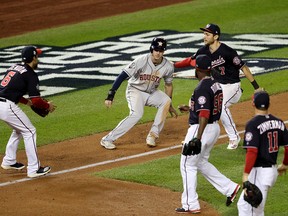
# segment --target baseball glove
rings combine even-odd
[[[49,114],[49,110],[48,109],[38,108],[32,105],[31,104],[31,109],[40,116],[43,117],[47,116]]]
[[[183,148],[182,153],[184,156],[197,155],[201,152],[201,144],[202,146],[201,140],[197,139],[198,138],[194,138],[187,143],[185,143]]]
[[[243,184],[243,189],[247,188],[246,189],[246,193],[244,193],[244,200],[249,203],[252,207],[257,208],[261,203],[263,198],[261,190],[254,184],[248,181],[245,181]]]
[[[188,112],[189,110],[190,109],[188,105],[186,105],[182,104],[178,106],[178,110],[182,113]]]

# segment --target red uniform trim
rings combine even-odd
[[[201,110],[199,113],[199,117],[203,117],[207,119],[209,119],[210,113],[210,111],[208,110]]]
[[[35,98],[31,98],[31,101],[33,105],[34,106],[38,108],[48,109],[49,107],[49,103],[44,100],[40,97],[33,97]]]
[[[195,67],[196,63],[196,60],[191,58],[192,57],[189,57],[183,60],[175,63],[174,62],[174,67],[177,68],[181,68],[190,66]]]
[[[256,148],[248,148],[246,154],[246,160],[245,165],[244,172],[249,174],[253,167],[255,163],[257,157],[258,151],[258,149]]]
[[[284,155],[283,164],[287,166],[288,164],[288,146],[285,146],[284,149]]]
[[[27,99],[23,97],[21,98],[20,98],[19,102],[23,104],[27,104],[28,103],[28,99]]]

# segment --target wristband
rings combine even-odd
[[[106,99],[104,100],[108,100],[113,101],[116,91],[112,89],[110,89],[108,93],[108,95]]]
[[[257,80],[253,80],[251,83],[255,90],[259,88],[259,86],[257,82],[255,81]]]

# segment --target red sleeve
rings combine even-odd
[[[175,63],[174,62],[174,67],[177,68],[181,68],[190,66],[195,67],[196,63],[196,60],[191,58],[192,57],[189,57],[183,60]]]
[[[283,164],[287,166],[288,164],[288,146],[283,147],[285,148],[284,153],[284,155]]]
[[[19,101],[19,102],[23,104],[27,104],[28,102],[28,100],[26,99],[27,98],[21,97]]]
[[[249,174],[253,167],[255,163],[257,157],[258,151],[258,149],[256,148],[248,148],[246,154],[246,158],[244,172]]]
[[[40,97],[33,97],[35,98],[31,98],[31,101],[33,105],[34,106],[38,108],[48,109],[49,107],[49,103],[44,100]]]
[[[203,117],[207,119],[209,119],[210,113],[210,111],[208,110],[201,110],[199,113],[199,117]]]

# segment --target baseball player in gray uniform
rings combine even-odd
[[[117,77],[108,93],[108,95],[105,101],[105,105],[109,108],[111,107],[116,91],[124,80],[128,79],[128,83],[126,91],[126,97],[130,111],[129,115],[125,118],[107,135],[102,138],[100,144],[107,149],[115,149],[116,147],[113,142],[130,130],[142,117],[144,113],[144,106],[150,106],[155,107],[158,109],[152,126],[145,141],[149,147],[155,147],[156,143],[155,141],[159,136],[160,133],[163,128],[168,111],[169,111],[171,115],[177,117],[178,115],[176,111],[173,107],[171,101],[173,90],[173,86],[172,84],[174,68],[173,64],[166,58],[163,55],[167,45],[166,39],[160,38],[154,38],[151,43],[150,48],[150,53],[142,55],[137,58],[124,68],[121,74]],[[164,79],[165,85],[165,93],[158,89],[162,78]]]

